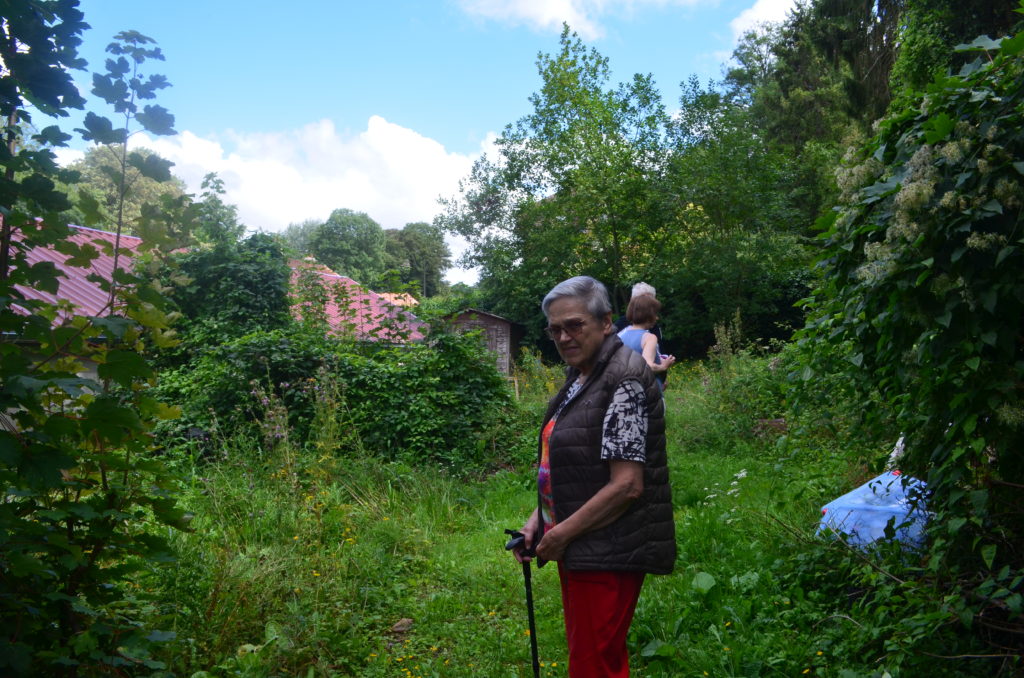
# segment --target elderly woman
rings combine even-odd
[[[548,321],[547,331],[567,366],[567,381],[549,404],[539,438],[538,506],[522,528],[526,547],[514,552],[521,563],[535,553],[538,559],[558,561],[568,646],[570,678],[599,678],[629,676],[626,639],[645,574],[667,574],[672,570],[676,554],[664,431],[664,406],[660,388],[642,356],[622,344],[614,332],[607,290],[599,281],[582,275],[557,284],[546,296],[541,305]]]

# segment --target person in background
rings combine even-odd
[[[631,292],[631,302],[632,299],[645,294],[656,298],[656,289],[650,284],[643,282],[639,282],[633,285]],[[630,325],[626,315],[621,315],[615,322],[616,331],[621,331]],[[657,324],[649,330],[656,336],[659,344],[663,341],[660,327]]]
[[[626,316],[630,325],[618,332],[618,336],[625,345],[643,356],[649,367],[657,374],[664,374],[675,362],[674,356],[661,354],[657,338],[650,330],[656,325],[661,304],[653,295],[643,294],[632,298],[627,308]],[[660,385],[664,388],[663,380],[659,380]]]
[[[638,296],[649,295],[656,298],[656,291],[653,286],[645,282],[638,282],[632,286],[630,301]],[[627,328],[631,324],[626,315],[624,314],[615,321],[615,327],[617,332]],[[652,333],[656,338],[659,347],[663,340],[661,328],[656,322],[648,331]],[[667,371],[660,371],[654,374],[664,389],[667,381]]]
[[[549,405],[541,427],[538,449],[538,506],[521,529],[526,543],[512,552],[521,563],[535,557],[558,563],[569,657],[569,678],[626,678],[629,674],[626,638],[646,574],[670,574],[677,556],[666,451],[664,403],[660,387],[641,356],[622,344],[614,332],[607,289],[596,279],[580,276],[559,283],[544,298],[541,306],[548,322],[546,330],[567,366],[566,381]]]

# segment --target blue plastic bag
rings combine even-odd
[[[819,534],[826,530],[846,535],[848,543],[862,548],[885,537],[886,525],[892,520],[896,540],[906,547],[919,550],[925,543],[925,529],[928,519],[925,500],[925,483],[915,478],[905,477],[897,470],[884,473],[846,494],[826,504],[822,509],[822,516],[817,530]]]

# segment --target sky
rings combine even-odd
[[[171,83],[155,100],[175,115],[177,136],[154,138],[134,136],[130,143],[149,147],[176,164],[172,171],[196,194],[206,173],[215,172],[224,180],[227,202],[238,205],[240,218],[252,231],[279,232],[292,223],[325,218],[336,208],[365,212],[384,228],[401,228],[407,223],[432,220],[440,211],[439,198],[457,196],[459,182],[504,128],[530,112],[529,97],[542,85],[535,65],[538,53],[557,53],[563,21],[610,62],[613,85],[630,80],[635,73],[651,74],[669,110],[678,104],[681,82],[695,75],[703,81],[719,78],[742,32],[764,22],[783,20],[795,0],[378,0],[374,2],[324,0],[80,0],[88,24],[79,53],[90,66],[75,77],[83,92],[91,87],[91,71],[103,71],[106,47],[117,32],[134,29],[156,40],[167,60],[146,63],[149,73],[163,73]],[[476,272],[455,267],[445,277],[451,282],[475,282]],[[60,155],[65,161],[80,155],[86,146],[80,142]],[[110,116],[103,103],[90,97],[88,109]],[[466,246],[454,238],[448,242],[456,257]]]

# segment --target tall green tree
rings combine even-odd
[[[346,209],[335,209],[328,219],[314,230],[309,239],[309,252],[320,262],[340,274],[367,285],[373,285],[385,272],[386,238],[380,225],[365,213]]]
[[[66,308],[27,297],[21,290],[30,289],[60,296],[61,281],[53,265],[27,263],[32,249],[49,245],[69,257],[66,266],[88,267],[99,253],[94,245],[75,246],[61,217],[71,202],[56,189],[55,178],[67,182],[73,177],[56,169],[52,148],[70,138],[55,127],[45,128],[27,144],[24,134],[28,106],[58,117],[82,103],[67,70],[85,66],[75,52],[85,25],[75,0],[6,2],[0,24],[0,98],[6,144],[0,158],[3,169],[0,260],[0,327],[20,339],[0,355],[0,403],[6,422],[0,434],[0,482],[5,491],[0,510],[0,614],[6,622],[0,641],[0,673],[17,676],[41,675],[72,676],[165,668],[151,658],[151,643],[169,635],[145,626],[138,611],[142,605],[126,582],[132,572],[170,558],[163,536],[168,526],[184,527],[187,521],[175,504],[173,479],[153,456],[152,427],[171,412],[150,396],[155,374],[139,350],[144,338],[157,346],[171,343],[168,309],[157,285],[116,264],[112,280],[101,281],[111,294],[106,310],[96,317],[69,315]],[[90,112],[85,119],[87,141],[124,144],[129,124],[136,123],[152,134],[169,131],[168,114],[157,106],[135,107],[136,97],[153,95],[152,79],[121,77],[134,69],[122,57],[130,54],[137,69],[153,55],[148,37],[122,32],[109,47],[108,71],[96,75],[94,92],[113,105],[126,124],[116,131],[112,121]],[[155,261],[161,246],[173,244],[157,231],[160,219],[142,217],[150,236],[145,246]],[[84,210],[96,212],[95,200]],[[148,171],[159,171],[141,159]]]
[[[281,237],[286,246],[293,254],[301,257],[311,255],[310,243],[314,232],[322,225],[323,221],[316,219],[308,219],[301,222],[289,224],[281,234]]]
[[[120,143],[92,146],[82,158],[67,167],[80,175],[73,189],[85,193],[98,204],[98,214],[89,220],[102,228],[112,229],[117,221],[117,211],[120,206],[127,233],[134,234],[134,225],[141,221],[143,204],[158,204],[165,195],[172,199],[181,198],[186,195],[186,187],[183,181],[173,176],[166,180],[152,178],[130,164],[122,168],[124,149]],[[141,163],[170,163],[149,149],[141,148],[134,152]],[[122,188],[121,170],[126,171]]]
[[[413,285],[418,288],[422,296],[429,297],[439,294],[443,287],[442,273],[451,265],[451,253],[444,239],[444,232],[440,227],[423,222],[408,223],[403,229],[385,229],[386,242],[387,268],[399,271],[399,281],[405,285]]]
[[[471,244],[466,263],[482,267],[480,288],[494,300],[497,311],[518,319],[539,318],[535,309],[538,295],[562,278],[577,274],[592,274],[616,289],[623,288],[650,270],[663,239],[670,236],[650,190],[664,163],[666,113],[651,77],[638,75],[628,82],[612,88],[607,59],[585,45],[566,27],[561,35],[559,52],[554,55],[539,54],[537,65],[542,88],[530,98],[534,111],[506,129],[496,143],[497,157],[480,159],[463,185],[460,198],[449,202],[440,223],[448,230],[465,236]]]
[[[224,181],[215,173],[208,173],[201,184],[202,194],[196,204],[197,211],[195,227],[192,236],[201,243],[219,245],[237,243],[245,231],[245,225],[239,221],[237,206],[224,202]]]

